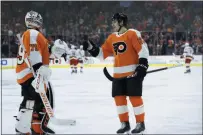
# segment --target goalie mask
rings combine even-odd
[[[42,16],[38,13],[34,11],[31,11],[27,12],[27,13],[25,17],[25,23],[27,28],[38,28],[38,29],[42,27],[43,21]]]

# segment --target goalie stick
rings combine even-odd
[[[38,90],[39,92],[39,94],[42,100],[46,110],[46,112],[48,115],[50,119],[50,122],[54,124],[61,125],[75,125],[76,123],[76,121],[75,120],[65,119],[59,119],[54,116],[54,112],[52,107],[51,106],[46,94],[45,90],[44,89],[40,90],[42,89]],[[32,67],[29,63],[28,58],[25,58],[25,61],[26,63],[32,71],[34,77],[37,78],[37,85],[39,85],[39,82],[40,84],[42,78],[41,77],[39,74],[36,76]],[[48,85],[48,88],[49,88],[50,82],[46,82],[49,83],[49,85],[46,84],[47,87]]]
[[[50,119],[50,122],[57,125],[74,125],[76,124],[76,120],[66,119],[59,119],[55,117],[53,109],[51,106],[46,94],[46,93],[44,89],[40,90],[42,89],[38,90],[39,92],[39,94],[45,107],[46,111],[46,112],[48,115]],[[24,59],[24,60],[27,65],[31,70],[34,77],[37,78],[37,85],[39,85],[41,78],[41,77],[38,73],[37,77],[36,75],[33,68],[30,63],[28,57],[27,57],[25,58]],[[23,45],[21,40],[20,35],[17,35],[17,36],[19,40],[21,45]],[[49,86],[51,86],[50,82],[47,82],[49,85],[46,84],[46,85],[49,89]]]
[[[106,67],[105,66],[103,70],[104,74],[108,80],[113,81],[114,79],[117,80],[127,79],[129,77],[127,76],[128,77],[116,78],[112,77],[109,73]],[[156,72],[169,69],[178,67],[183,66],[183,64],[179,64],[174,66],[161,68],[149,71],[147,71],[147,74],[150,73]]]

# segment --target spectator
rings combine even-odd
[[[129,26],[144,32],[145,31],[144,37],[147,42],[150,49],[150,55],[171,55],[172,52],[180,53],[182,48],[180,46],[181,42],[189,40],[195,51],[195,54],[202,54],[203,50],[202,49],[203,29],[202,8],[201,6],[203,2],[197,1],[187,1],[183,2],[173,1],[168,2],[146,1],[127,2],[111,1],[98,1],[94,2],[80,1],[69,2],[71,1],[55,1],[33,2],[30,5],[30,1],[22,1],[14,2],[4,1],[2,4],[2,10],[1,14],[2,20],[1,30],[2,38],[2,57],[16,57],[17,51],[16,39],[11,36],[17,35],[15,34],[25,30],[24,23],[24,17],[27,12],[32,9],[37,11],[43,15],[44,25],[43,33],[54,40],[59,37],[73,44],[80,45],[84,34],[90,33],[92,39],[100,46],[111,31],[111,27],[108,27],[111,22],[111,16],[113,13],[122,11],[129,15]],[[151,36],[153,32],[152,31],[156,32],[157,36]]]

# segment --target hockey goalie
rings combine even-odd
[[[29,11],[25,17],[25,22],[27,29],[22,36],[19,33],[17,36],[20,42],[17,59],[16,71],[17,77],[17,82],[21,87],[21,92],[23,99],[19,107],[19,111],[16,119],[15,130],[17,134],[32,134],[36,135],[49,134],[54,134],[55,132],[47,126],[49,121],[49,117],[41,98],[38,90],[39,86],[43,86],[40,89],[44,91],[48,98],[51,106],[53,109],[54,105],[53,103],[54,99],[53,98],[52,87],[49,81],[51,74],[51,70],[49,67],[49,57],[52,53],[56,58],[60,58],[62,54],[65,54],[65,49],[64,44],[58,44],[50,45],[48,41],[41,32],[43,21],[42,16],[38,13],[34,11]],[[40,79],[34,76],[39,76],[41,81],[36,79]],[[40,84],[42,85],[35,85]]]

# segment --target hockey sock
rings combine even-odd
[[[84,70],[83,69],[83,67],[80,67],[80,71]]]
[[[141,96],[130,96],[129,98],[131,103],[133,107],[134,112],[136,120],[136,123],[144,122],[144,115],[145,117],[144,108],[143,101]]]
[[[75,71],[74,70],[74,68],[72,64],[71,66],[71,72]]]
[[[186,68],[186,70],[189,70],[190,68],[191,58],[186,58],[185,62]]]
[[[77,71],[77,66],[74,66],[74,70]]]
[[[115,96],[114,98],[116,106],[117,106],[117,111],[120,121],[121,122],[125,122],[129,121],[128,111],[127,102],[126,96]]]

